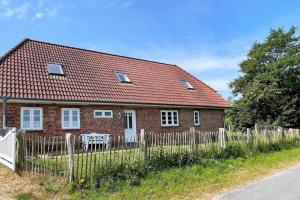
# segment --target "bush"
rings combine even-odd
[[[99,188],[100,187],[110,182],[127,182],[131,185],[139,185],[141,181],[141,179],[145,177],[146,173],[144,167],[136,165],[135,167],[122,165],[113,165],[108,168],[100,169],[102,170],[97,171],[93,178],[95,181],[95,187]]]
[[[151,156],[150,160],[148,160],[146,168],[151,171],[160,170],[173,167],[180,167],[190,165],[192,164],[201,162],[202,158],[202,154],[197,152],[189,153],[191,152],[181,152],[173,153],[172,155],[166,154],[163,153],[165,152],[156,152]]]
[[[227,159],[245,158],[246,158],[248,154],[248,151],[247,146],[238,143],[234,143],[227,146],[226,146],[221,155],[222,155],[222,158]]]
[[[269,147],[266,143],[260,142],[258,142],[257,147],[258,154],[259,153],[265,153],[269,152]]]

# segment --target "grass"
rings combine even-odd
[[[268,154],[262,154],[244,159],[229,160],[223,161],[213,161],[207,162],[206,166],[200,165],[195,165],[191,167],[170,169],[158,172],[152,172],[142,181],[140,186],[132,186],[127,183],[117,183],[104,187],[99,190],[93,189],[78,191],[70,195],[72,199],[149,199],[174,199],[191,198],[204,199],[212,195],[267,175],[276,170],[284,168],[300,161],[300,148],[297,148]]]
[[[25,192],[27,193],[22,193],[16,196],[16,200],[41,200],[35,196],[35,195],[30,192]]]
[[[281,170],[300,162],[300,148],[293,149],[266,154],[260,154],[254,157],[250,157],[245,159],[241,159],[221,161],[211,161],[206,163],[206,166],[200,165],[195,165],[191,167],[183,168],[176,168],[150,173],[144,178],[139,186],[132,186],[127,183],[116,183],[102,188],[101,190],[92,189],[80,190],[70,194],[68,186],[54,179],[43,179],[23,177],[19,177],[4,167],[0,165],[0,181],[3,187],[0,188],[0,198],[15,198],[20,200],[27,199],[71,199],[75,200],[80,199],[109,199],[113,200],[124,199],[206,199],[216,194],[226,191],[235,187],[268,175],[277,170]]]

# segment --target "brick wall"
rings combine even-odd
[[[190,127],[194,127],[194,109],[179,108],[181,109],[174,108],[171,110],[178,110],[179,114],[179,127],[161,127],[160,112],[162,110],[166,110],[165,108],[149,107],[136,107],[114,106],[76,106],[54,105],[15,104],[7,104],[7,112],[8,126],[20,128],[20,113],[21,107],[43,107],[43,131],[33,131],[43,134],[48,134],[59,135],[68,132],[78,134],[86,132],[93,132],[91,131],[120,135],[124,135],[124,121],[123,116],[124,110],[136,110],[136,118],[137,132],[139,133],[143,127],[146,131],[161,132],[167,132],[184,131],[189,130]],[[198,109],[200,112],[201,125],[196,127],[196,129],[208,131],[215,130],[223,126],[223,110],[207,109]],[[61,108],[80,108],[80,129],[74,130],[63,130],[61,127]],[[95,119],[93,116],[93,110],[104,110],[106,109],[113,110],[113,119]],[[2,124],[2,112],[0,115],[0,124]],[[0,105],[0,111],[2,109]]]

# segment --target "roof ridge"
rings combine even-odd
[[[10,55],[22,46],[28,41],[30,40],[29,38],[25,38],[18,43],[12,48],[5,53],[0,57],[0,63],[1,65],[3,61]]]
[[[54,43],[37,40],[31,39],[26,39],[33,42],[43,43],[44,44],[53,45],[61,47],[74,49],[86,51],[97,53],[113,56],[115,56],[123,58],[132,59],[142,61],[155,63],[160,64],[172,66],[175,66],[175,64],[173,64],[157,61],[150,60],[144,59],[128,56],[127,56],[116,54],[105,52],[100,51],[96,50],[87,49],[79,47],[69,46],[67,45]]]

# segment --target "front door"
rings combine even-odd
[[[136,140],[136,115],[135,110],[124,110],[124,123],[125,137],[125,141],[128,142],[135,142]]]

